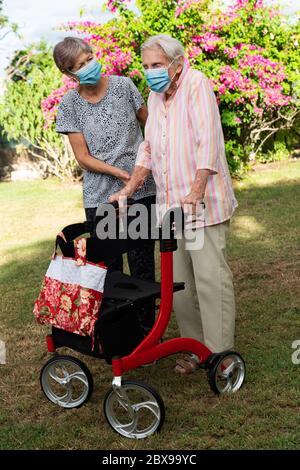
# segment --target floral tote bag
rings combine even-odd
[[[60,236],[66,243],[66,240],[62,231],[58,236],[56,240],[55,250],[51,262],[45,275],[40,293],[35,303],[33,312],[39,324],[48,324],[64,330],[84,336],[89,336],[93,337],[94,327],[98,317],[102,299],[107,269],[103,262],[93,263],[86,260],[86,238],[81,238],[73,241],[75,254],[74,258],[63,257],[57,254],[57,241]]]

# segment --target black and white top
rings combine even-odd
[[[135,114],[144,103],[139,91],[128,77],[109,76],[109,85],[105,96],[98,103],[90,103],[81,96],[76,89],[69,90],[64,96],[59,104],[56,122],[56,131],[62,133],[83,133],[90,153],[93,157],[132,173],[139,146],[143,140],[142,132]],[[109,196],[118,191],[124,186],[121,180],[111,175],[83,170],[83,199],[85,208],[97,207],[101,203],[108,202]],[[133,198],[138,199],[155,194],[155,184],[153,179],[150,175],[141,189],[134,194]]]

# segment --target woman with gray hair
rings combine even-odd
[[[158,35],[148,39],[142,46],[142,60],[146,79],[151,90],[148,101],[149,115],[145,130],[145,140],[140,146],[135,168],[130,180],[123,189],[111,197],[111,201],[132,196],[151,169],[157,188],[156,198],[159,220],[161,222],[165,212],[172,207],[182,206],[189,215],[186,219],[185,228],[182,238],[178,240],[178,248],[174,255],[174,273],[175,281],[185,281],[185,290],[174,295],[174,308],[181,336],[195,339],[202,342],[214,353],[220,353],[232,349],[234,343],[235,307],[232,275],[225,256],[226,240],[230,220],[237,205],[233,190],[225,153],[224,139],[217,101],[208,78],[202,72],[190,68],[184,57],[183,47],[178,40],[167,35]],[[195,371],[199,366],[198,358],[193,355],[178,360],[175,369],[179,372],[185,374]],[[192,244],[191,240],[203,240],[202,245],[198,243]],[[230,366],[230,359],[226,359],[227,363],[223,363],[226,368]]]
[[[102,76],[101,71],[102,66],[94,57],[93,51],[89,44],[79,38],[67,37],[55,46],[53,54],[55,62],[61,72],[77,82],[77,87],[68,91],[63,97],[59,105],[56,121],[56,130],[60,133],[67,134],[76,159],[83,171],[83,199],[87,220],[94,221],[98,205],[107,202],[111,194],[119,190],[129,181],[131,172],[134,166],[139,146],[143,140],[140,124],[145,125],[147,117],[147,110],[142,97],[130,78],[117,76]],[[148,280],[155,280],[154,257],[154,240],[147,240],[143,246],[128,253],[128,261],[131,274],[136,277]],[[148,177],[142,187],[134,194],[134,199],[149,208],[155,201],[155,184],[152,177]],[[141,314],[141,323],[146,331],[150,331],[155,319],[154,306],[152,302]],[[123,270],[123,260],[121,256],[111,262],[109,270]]]

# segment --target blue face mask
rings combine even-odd
[[[162,67],[163,68],[149,69],[144,71],[145,77],[148,85],[152,91],[159,93],[163,93],[168,90],[174,77],[172,79],[169,77],[168,70],[170,66],[171,66],[175,59],[169,64],[170,65],[166,68]]]
[[[83,85],[96,85],[99,81],[101,77],[101,74],[102,66],[97,60],[93,59],[75,73],[74,74],[79,80],[80,84]]]

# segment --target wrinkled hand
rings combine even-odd
[[[144,177],[140,180],[136,189],[136,190],[140,190],[143,186],[145,182],[146,178],[146,176]]]
[[[128,186],[126,186],[120,190],[109,197],[109,202],[112,203],[117,201],[121,206],[120,201],[123,201],[131,197],[133,193],[132,192]]]
[[[195,214],[197,213],[197,209],[199,209],[200,205],[203,201],[203,197],[197,192],[192,190],[183,200],[182,202],[182,206],[187,213],[190,214]]]

